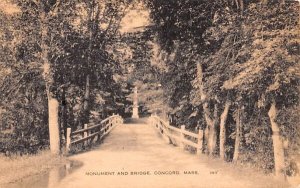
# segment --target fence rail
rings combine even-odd
[[[67,128],[66,143],[66,151],[67,155],[69,153],[72,146],[76,144],[82,143],[85,145],[92,143],[93,139],[97,138],[98,141],[102,140],[104,136],[105,136],[116,126],[120,124],[123,124],[123,119],[121,116],[117,115],[113,115],[101,121],[99,124],[90,126],[87,124],[85,124],[83,129],[77,130],[72,132],[71,128]],[[77,139],[76,140],[76,136],[78,136],[78,135],[82,137]],[[90,142],[87,141],[91,140],[90,141]]]
[[[181,148],[184,149],[186,145],[196,148],[198,154],[202,153],[203,141],[203,130],[199,130],[198,134],[191,132],[190,132],[185,129],[185,125],[182,125],[181,128],[177,128],[169,125],[169,123],[163,120],[159,117],[155,115],[151,115],[150,119],[150,125],[155,126],[167,141],[168,143],[172,143],[172,139],[176,140],[176,141]],[[192,140],[186,138],[187,136],[192,137],[197,142],[193,142]]]

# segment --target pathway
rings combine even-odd
[[[264,187],[268,187],[269,178],[265,177],[260,180],[247,178],[247,174],[240,176],[236,176],[239,172],[234,175],[221,167],[217,165],[209,165],[206,156],[197,156],[181,150],[166,143],[154,127],[144,123],[140,124],[126,124],[117,127],[106,137],[101,145],[91,151],[69,157],[71,160],[75,160],[83,162],[83,166],[63,179],[58,187],[65,188],[87,188],[100,187],[107,188],[111,187],[130,188],[156,188],[160,187],[167,188],[181,188],[185,187],[190,188],[194,187],[215,188]],[[274,183],[270,186],[274,187]]]

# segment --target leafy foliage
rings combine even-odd
[[[193,127],[199,126],[203,128],[207,127],[204,114],[216,112],[219,118],[225,102],[231,100],[231,109],[228,114],[226,135],[227,161],[232,159],[234,143],[236,136],[235,125],[238,120],[236,116],[236,110],[243,104],[245,111],[243,115],[241,154],[240,160],[244,162],[250,162],[268,171],[272,170],[274,166],[270,122],[267,112],[271,102],[275,100],[279,109],[279,114],[276,120],[280,126],[281,134],[288,144],[286,156],[291,159],[299,150],[299,140],[294,137],[300,133],[297,125],[299,113],[299,57],[298,23],[299,19],[299,4],[295,2],[280,3],[276,1],[266,1],[262,3],[257,1],[219,1],[209,2],[188,0],[167,2],[155,1],[147,1],[154,23],[162,53],[167,53],[166,58],[160,58],[167,67],[162,77],[162,81],[165,91],[169,92],[168,105],[172,109],[167,112],[182,120],[175,121],[175,126],[182,124],[189,124]],[[203,83],[199,83],[199,78],[196,77],[196,65],[199,61],[203,69]],[[205,112],[202,107],[204,103],[208,103],[209,111]],[[202,87],[205,94],[203,99]]]
[[[50,89],[58,100],[60,104],[59,114],[60,118],[61,132],[63,133],[66,127],[76,128],[81,126],[81,120],[83,115],[84,95],[86,88],[86,76],[90,74],[90,106],[88,114],[91,122],[106,117],[114,112],[122,113],[122,106],[125,99],[125,94],[121,88],[121,84],[114,77],[121,70],[117,62],[113,59],[108,47],[117,41],[120,22],[128,5],[132,1],[115,1],[105,0],[100,2],[79,0],[70,2],[51,1],[39,2],[29,0],[11,1],[16,4],[19,9],[18,13],[11,16],[1,12],[1,50],[1,90],[1,129],[5,129],[1,136],[6,139],[1,140],[1,151],[35,152],[39,149],[49,145],[48,136],[48,111],[46,81],[43,74],[44,66],[41,54],[43,50],[47,50],[50,64],[50,73],[53,78]],[[48,46],[41,46],[42,37],[46,37],[45,42]],[[41,16],[43,12],[47,13],[48,18],[43,20]],[[49,34],[42,36],[47,29]],[[42,28],[46,19],[46,28]]]

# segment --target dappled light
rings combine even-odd
[[[43,187],[47,188],[118,187],[203,187],[207,188],[244,187],[296,187],[300,185],[300,120],[299,1],[272,0],[174,0],[170,1],[158,0],[0,0],[0,164],[0,187]],[[70,164],[81,163],[71,171]],[[12,170],[6,171],[11,164]]]

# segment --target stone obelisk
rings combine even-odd
[[[134,90],[133,103],[133,107],[132,118],[139,118],[138,111],[138,98],[137,87],[135,87]]]

